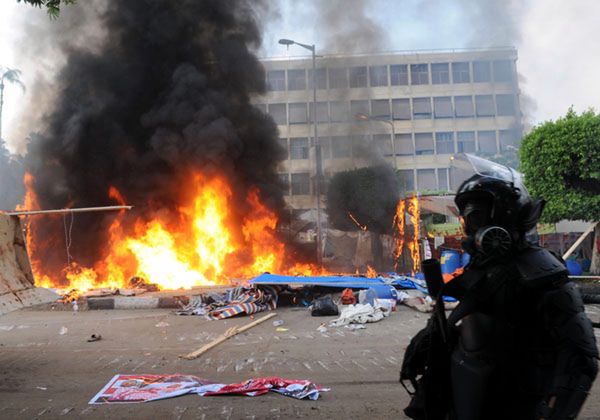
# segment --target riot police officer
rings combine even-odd
[[[543,201],[531,199],[517,171],[466,155],[476,172],[459,186],[455,198],[466,236],[462,246],[472,257],[464,272],[449,289],[462,302],[448,318],[449,325],[456,330],[457,339],[451,352],[450,372],[455,416],[460,420],[483,419],[571,419],[577,416],[597,374],[598,351],[592,325],[584,312],[584,306],[579,292],[569,279],[563,261],[548,251],[527,241],[528,233],[534,229],[543,209]]]

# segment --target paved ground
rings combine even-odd
[[[181,360],[176,356],[198,348],[233,325],[249,323],[249,318],[221,321],[209,321],[196,317],[177,317],[168,310],[118,310],[71,313],[62,311],[19,311],[0,317],[0,418],[101,418],[246,419],[311,417],[316,418],[403,418],[402,409],[408,403],[407,395],[397,381],[402,354],[412,335],[424,325],[427,316],[403,307],[389,318],[368,326],[366,330],[330,329],[325,335],[315,331],[323,319],[310,317],[305,309],[284,308],[277,311],[289,332],[277,332],[271,321],[233,338],[194,361]],[[308,379],[333,389],[317,401],[300,401],[276,395],[267,395],[253,398],[232,396],[220,397],[187,396],[145,404],[88,406],[88,402],[115,373],[187,373],[222,382],[239,381],[252,377],[274,375],[291,378]],[[600,418],[600,385],[598,380],[581,416],[581,418]],[[93,333],[103,334],[103,341],[87,343],[86,338]],[[600,308],[590,307],[591,316],[600,320]],[[67,333],[60,335],[61,327],[66,327]],[[156,327],[161,321],[169,326]]]

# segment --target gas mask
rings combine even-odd
[[[465,251],[472,255],[480,255],[485,258],[496,258],[506,256],[512,247],[513,242],[510,233],[502,227],[494,225],[492,219],[492,204],[484,200],[466,203],[462,214],[461,221],[467,237],[462,244]]]

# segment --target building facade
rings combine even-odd
[[[518,80],[516,68],[517,50],[499,49],[448,51],[422,51],[351,56],[335,55],[318,57],[316,67],[318,140],[322,150],[322,164],[325,181],[337,172],[361,167],[386,160],[398,169],[404,192],[450,191],[449,170],[450,158],[454,153],[467,152],[487,156],[497,155],[517,146],[522,133]],[[264,59],[268,90],[264,96],[254,98],[254,103],[273,118],[278,126],[281,144],[287,151],[286,159],[280,164],[279,171],[287,186],[286,202],[295,210],[313,209],[316,204],[315,188],[316,162],[312,121],[313,105],[312,60],[308,58]]]

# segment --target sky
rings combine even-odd
[[[456,0],[445,2],[430,0],[365,0],[364,19],[377,26],[382,41],[377,45],[378,52],[426,49],[447,49],[514,45],[518,51],[517,69],[520,74],[520,87],[523,97],[522,104],[529,123],[534,125],[564,115],[571,105],[579,112],[592,107],[600,112],[600,49],[596,46],[600,36],[600,0]],[[322,0],[269,0],[273,6],[263,33],[263,43],[258,53],[261,57],[305,55],[305,51],[296,47],[288,50],[276,42],[283,37],[320,47],[331,44],[330,40],[356,21],[356,16],[344,9],[344,0],[327,0],[331,19],[340,19],[335,22],[325,20]],[[53,67],[37,64],[37,58],[29,55],[30,48],[23,48],[22,42],[26,37],[25,25],[32,19],[45,19],[44,12],[11,0],[0,0],[0,67],[22,69],[25,86],[32,86],[40,70],[47,74]],[[17,86],[8,85],[5,89],[5,103],[3,119],[3,136],[13,150],[17,144],[22,144],[22,130],[17,129],[21,112],[27,112],[26,104],[36,103],[31,89],[22,92]],[[478,7],[487,3],[488,9]],[[343,53],[348,51],[337,50],[332,52]]]

